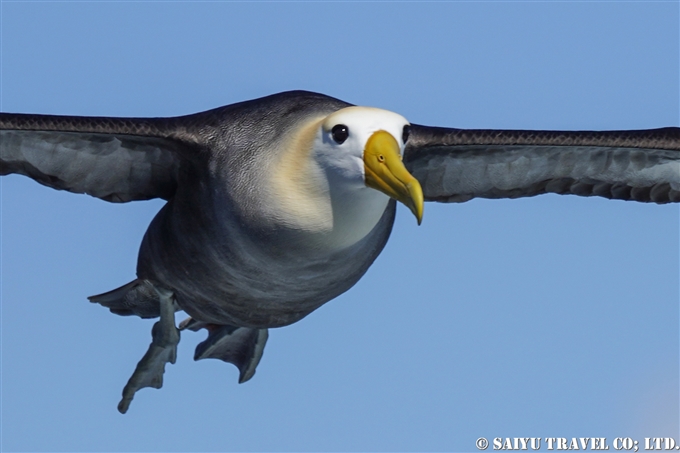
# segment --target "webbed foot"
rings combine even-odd
[[[188,329],[195,331],[205,328],[209,331],[208,338],[197,346],[193,360],[199,360],[209,358],[218,359],[235,365],[239,370],[239,383],[243,383],[249,380],[255,374],[256,368],[262,356],[268,336],[268,330],[224,325],[209,324],[189,318],[180,323],[180,330]]]
[[[175,326],[174,316],[175,308],[173,292],[155,288],[160,300],[160,320],[153,325],[152,332],[152,341],[147,351],[138,364],[123,390],[123,397],[118,405],[119,412],[126,413],[135,394],[139,390],[146,387],[150,387],[158,389],[162,387],[165,364],[170,363],[174,364],[176,360],[177,348],[180,338],[179,330]]]

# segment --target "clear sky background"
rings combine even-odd
[[[400,206],[391,242],[356,287],[292,326],[273,330],[254,380],[239,386],[235,367],[216,361],[193,362],[193,349],[206,333],[183,334],[177,364],[167,366],[163,390],[141,390],[125,417],[115,411],[122,388],[149,344],[152,321],[119,317],[85,299],[133,280],[139,242],[162,201],[113,205],[97,199],[48,189],[22,176],[2,177],[2,449],[7,451],[220,450],[473,450],[477,437],[607,437],[610,447],[614,437],[679,436],[679,207],[552,195],[519,200],[476,200],[462,204],[427,204],[422,227]],[[114,116],[168,116],[192,113],[293,88],[318,91],[350,102],[394,110],[415,123],[468,128],[578,129],[632,129],[680,125],[680,12],[678,2],[309,3],[143,2],[2,2],[1,7],[1,109],[11,112]]]

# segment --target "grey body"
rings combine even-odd
[[[310,97],[310,105],[302,109],[299,97],[283,97],[241,104],[236,108],[222,111],[218,127],[200,132],[209,147],[179,170],[175,195],[153,220],[144,238],[140,251],[137,272],[139,278],[155,282],[175,293],[179,306],[194,318],[206,322],[256,328],[277,327],[293,323],[354,285],[382,250],[388,238],[394,221],[395,205],[391,202],[379,223],[367,237],[347,249],[331,252],[308,243],[305,232],[279,225],[263,225],[254,213],[262,208],[253,186],[260,187],[261,169],[278,158],[275,143],[311,115],[327,115],[348,105],[335,100]]]
[[[347,249],[331,253],[307,245],[297,232],[285,229],[261,231],[231,205],[235,203],[219,180],[212,179],[199,187],[186,186],[189,190],[179,190],[176,197],[159,212],[146,232],[140,251],[137,272],[139,278],[157,283],[175,293],[179,306],[195,319],[210,323],[259,328],[284,326],[299,320],[323,304],[352,287],[365,272],[386,244],[394,221],[395,203],[391,201],[380,222],[367,237]]]

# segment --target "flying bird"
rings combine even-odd
[[[181,330],[208,330],[208,338],[197,346],[194,359],[215,358],[238,366],[240,383],[253,377],[268,338],[268,329],[292,324],[354,286],[385,247],[394,222],[397,201],[406,206],[421,223],[425,201],[462,202],[475,198],[514,198],[553,193],[659,203],[680,202],[680,127],[626,131],[467,130],[416,125],[397,113],[375,108],[359,107],[318,93],[291,91],[181,117],[163,118],[80,117],[0,113],[0,174],[21,174],[54,189],[87,194],[113,203],[161,198],[167,201],[146,230],[139,252],[136,279],[114,290],[88,298],[117,314],[159,319],[152,328],[152,342],[125,387],[118,410],[125,414],[137,390],[146,387],[161,388],[165,363],[174,363]],[[183,309],[190,317],[176,327],[173,313]]]

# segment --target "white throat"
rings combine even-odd
[[[388,205],[389,197],[381,192],[364,186],[360,187],[344,185],[341,181],[334,181],[329,177],[330,198],[333,220],[333,228],[327,235],[327,241],[335,247],[340,248],[349,247],[367,236],[379,221]]]

